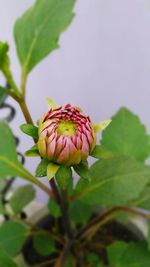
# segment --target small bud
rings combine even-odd
[[[73,107],[68,103],[64,108],[60,107],[55,109],[51,108],[39,121],[39,135],[38,146],[40,154],[42,158],[46,158],[55,163],[60,165],[64,165],[69,166],[76,165],[87,158],[95,146],[96,144],[96,134],[90,119],[89,116],[85,116],[79,108]]]

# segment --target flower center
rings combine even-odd
[[[58,134],[67,136],[71,136],[75,135],[76,131],[76,125],[71,121],[65,120],[63,120],[59,122],[57,130]]]

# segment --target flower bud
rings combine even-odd
[[[89,116],[85,116],[79,108],[73,107],[68,103],[64,108],[61,107],[53,109],[51,108],[41,119],[39,123],[39,135],[38,146],[40,154],[42,158],[46,158],[60,165],[72,166],[80,163],[81,161],[86,159],[92,150],[95,146],[96,142],[96,136]]]

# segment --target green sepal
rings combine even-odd
[[[47,176],[47,169],[49,162],[49,160],[47,159],[42,159],[38,166],[37,165],[36,171],[36,175],[35,173],[36,177],[43,177]]]
[[[28,135],[34,138],[38,138],[38,127],[35,126],[31,124],[22,124],[20,127],[21,131],[27,135]]]
[[[47,97],[46,99],[49,107],[53,109],[57,109],[58,107],[56,103],[55,104],[55,100],[54,102],[51,98]]]
[[[55,176],[57,172],[60,167],[60,165],[58,165],[52,162],[50,162],[47,167],[47,177],[49,181]]]
[[[71,167],[63,166],[64,165],[60,166],[60,167],[56,174],[56,178],[57,182],[60,187],[60,188],[65,189],[66,189],[71,182],[72,180],[72,171]]]
[[[89,168],[88,167],[87,162],[82,161],[80,164],[76,165],[73,166],[73,167],[75,171],[80,177],[85,179],[89,181],[91,181],[91,173]]]
[[[40,156],[39,149],[38,151],[38,147],[39,146],[35,145],[33,146],[28,150],[25,152],[25,156],[30,157],[35,157]]]
[[[111,122],[110,118],[109,120],[103,121],[98,124],[94,125],[93,124],[93,129],[95,133],[97,133],[102,130],[106,128]]]
[[[108,149],[101,145],[96,145],[94,149],[91,151],[90,156],[95,157],[93,158],[104,159],[111,158],[115,156],[115,153],[114,153]]]

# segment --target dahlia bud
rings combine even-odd
[[[40,154],[42,158],[46,158],[51,161],[60,165],[72,166],[80,163],[81,161],[86,159],[95,146],[96,142],[96,134],[94,130],[94,127],[91,122],[89,116],[85,116],[79,108],[73,107],[68,103],[63,109],[62,107],[51,109],[42,117],[39,123],[39,134],[38,147]],[[102,127],[98,125],[97,127]]]

